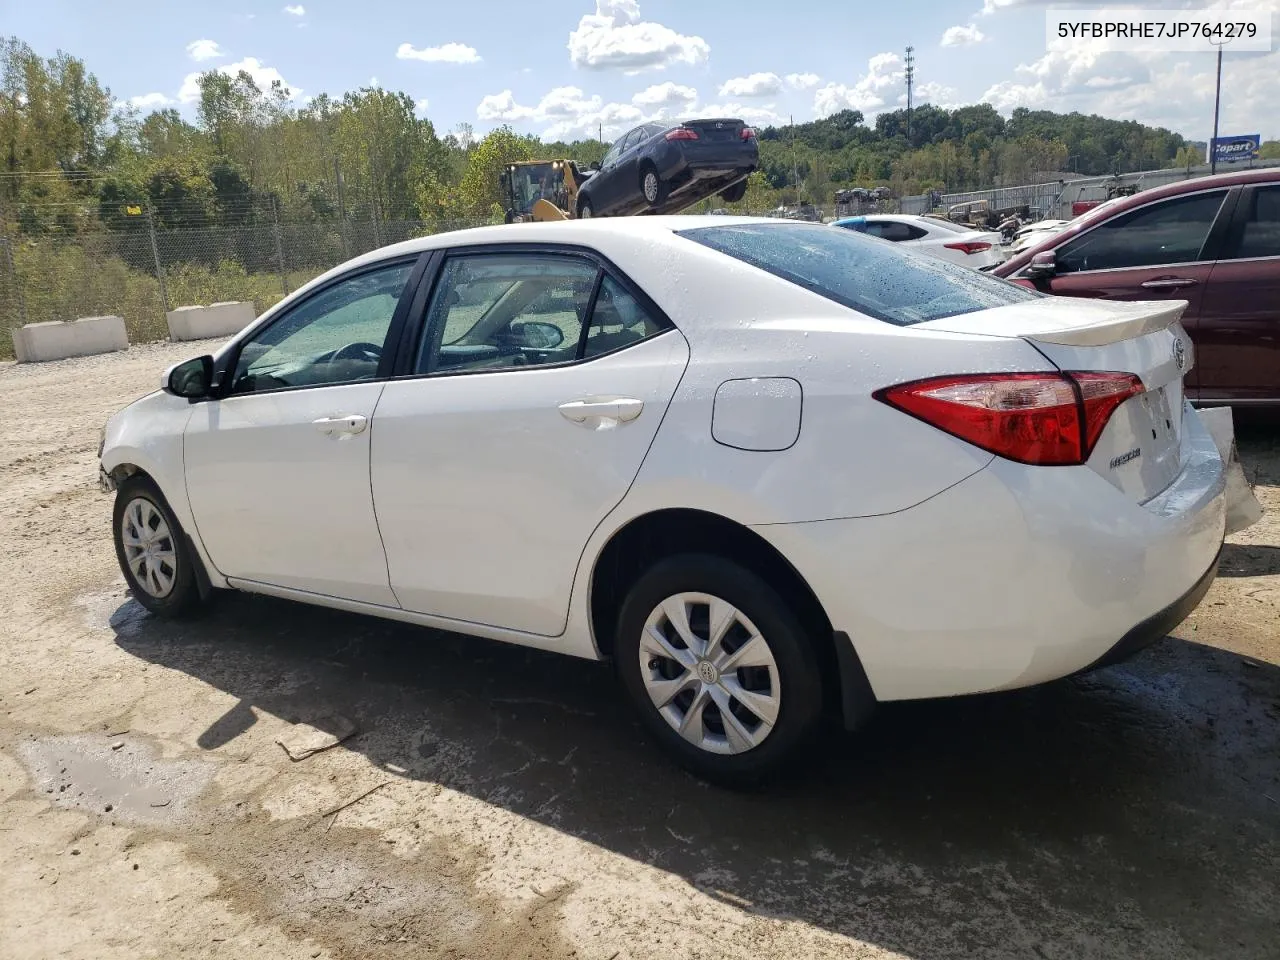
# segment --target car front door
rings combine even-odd
[[[183,438],[187,489],[197,529],[216,569],[228,578],[363,602],[394,606],[369,485],[370,426],[384,383],[383,351],[407,308],[405,294],[417,257],[367,267],[338,279],[295,304],[248,337],[228,361],[221,398],[197,404]]]
[[[590,534],[623,497],[635,477],[689,359],[687,342],[638,290],[587,255],[531,250],[452,254],[445,260],[425,311],[424,331],[402,375],[388,383],[374,418],[371,484],[393,588],[403,608],[443,619],[553,637],[563,632],[576,568]]]
[[[1212,271],[1202,301],[1199,321],[1195,334],[1201,401],[1280,402],[1280,183],[1247,187],[1242,191],[1224,247]]]
[[[1198,325],[1203,297],[1214,263],[1216,249],[1220,244],[1230,220],[1227,189],[1219,188],[1163,199],[1116,215],[1060,245],[1055,252],[1055,275],[1036,283],[1037,288],[1055,295],[1130,301],[1187,300],[1182,322],[1194,342],[1198,342]],[[1185,385],[1190,397],[1196,397],[1198,362],[1188,374]]]

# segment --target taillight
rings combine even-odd
[[[750,127],[744,127],[741,133],[741,139],[743,140],[756,139],[756,132]]]
[[[668,131],[665,135],[665,140],[669,141],[684,140],[695,140],[699,139],[699,135],[695,130],[685,127],[679,127]]]
[[[1006,459],[1033,465],[1078,465],[1086,462],[1109,419],[1122,402],[1146,389],[1137,376],[1127,373],[1069,371],[1061,373],[980,374],[948,376],[907,383],[877,391],[874,397],[935,427]]]
[[[960,242],[943,244],[947,249],[958,250],[966,254],[973,254],[991,249],[992,244],[988,242],[978,241],[971,241],[969,242]]]

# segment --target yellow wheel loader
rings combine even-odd
[[[579,188],[592,171],[583,171],[573,160],[542,160],[512,163],[500,174],[506,209],[505,218],[507,223],[531,221],[554,221],[574,218]]]

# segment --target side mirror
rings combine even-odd
[[[191,400],[201,399],[209,396],[211,392],[214,366],[212,357],[207,355],[176,364],[166,371],[162,383],[162,389],[169,394]]]
[[[513,324],[511,328],[512,335],[521,346],[532,349],[549,350],[560,346],[565,338],[563,332],[557,325],[535,321]]]
[[[1031,260],[1023,272],[1025,277],[1032,279],[1046,279],[1056,274],[1056,254],[1052,251],[1046,251],[1035,254]]]

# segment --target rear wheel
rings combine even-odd
[[[134,598],[144,607],[159,616],[176,617],[191,612],[199,606],[201,601],[194,565],[183,531],[157,486],[148,477],[134,476],[124,481],[118,489],[113,515],[114,539],[118,561]]]
[[[745,179],[732,185],[720,193],[720,197],[727,203],[737,203],[744,199],[747,189],[747,182]]]
[[[717,556],[688,554],[661,561],[640,577],[630,590],[620,613],[614,663],[624,686],[646,726],[682,766],[703,779],[728,785],[746,785],[774,775],[796,757],[798,747],[813,735],[821,718],[823,692],[817,656],[796,614],[761,577]]]
[[[641,180],[640,184],[642,193],[647,204],[651,208],[659,206],[667,197],[669,186],[662,180],[657,171],[652,165],[647,165],[641,169]]]
[[[579,199],[577,211],[577,219],[591,219],[594,215],[594,209],[589,198],[583,197]]]

